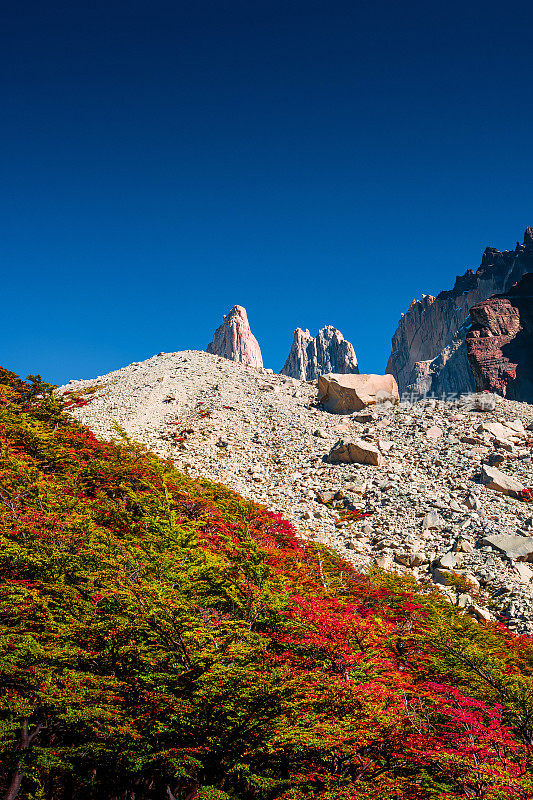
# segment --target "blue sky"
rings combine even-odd
[[[384,371],[396,322],[413,297],[451,287],[456,275],[479,264],[485,245],[511,249],[533,219],[532,106],[533,49],[531,45],[533,6],[522,2],[339,2],[335,0],[150,1],[30,2],[6,4],[0,25],[1,101],[0,149],[2,298],[0,363],[21,375],[39,372],[53,383],[100,374],[161,351],[205,348],[223,314],[235,303],[245,305],[267,365],[279,371],[289,350],[294,328],[335,324],[355,346],[362,371]]]

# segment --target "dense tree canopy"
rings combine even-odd
[[[431,798],[532,798],[531,747],[533,743],[533,648],[531,638],[514,636],[498,624],[478,625],[434,593],[423,593],[414,583],[378,573],[362,576],[329,550],[298,538],[287,522],[221,486],[187,477],[132,442],[103,443],[65,414],[61,403],[38,377],[25,381],[2,369],[0,379],[0,790],[8,800],[18,797],[53,800],[303,800],[425,800]]]

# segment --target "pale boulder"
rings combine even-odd
[[[494,491],[500,492],[511,497],[519,497],[525,488],[520,482],[513,478],[504,474],[497,469],[486,464],[482,464],[481,482],[486,486]]]
[[[438,561],[438,566],[439,566],[445,569],[453,569],[457,566],[458,562],[458,557],[454,552],[450,551],[441,556]]]
[[[395,552],[394,557],[396,562],[408,568],[414,568],[420,566],[428,561],[428,560],[424,552],[409,550],[405,551]]]
[[[533,561],[533,537],[505,534],[496,534],[485,537],[482,541],[483,545],[488,545],[500,551],[511,560],[519,562],[529,562]]]
[[[528,437],[521,420],[515,420],[504,424],[497,422],[483,424],[480,428],[495,437],[496,443],[503,442],[513,443],[517,444]]]
[[[436,426],[431,426],[431,427],[427,429],[426,434],[427,438],[432,439],[436,439],[440,438],[443,434],[443,430],[440,427]]]
[[[436,511],[431,511],[426,513],[423,519],[422,530],[441,530],[444,526],[444,522],[443,520]]]
[[[478,394],[471,394],[464,396],[461,400],[461,405],[465,410],[487,412],[496,410],[497,400],[495,395],[487,392],[483,392]]]
[[[331,450],[328,456],[329,463],[354,463],[367,464],[377,466],[381,465],[383,458],[378,448],[374,445],[362,439],[355,439],[351,441],[340,439]]]
[[[329,374],[318,376],[318,400],[328,412],[339,414],[349,414],[367,407],[388,401],[394,404],[399,404],[399,396],[397,383],[392,375],[362,374]]]
[[[380,449],[382,453],[387,454],[394,446],[394,442],[389,440],[380,440],[382,439],[378,440],[379,449]]]
[[[514,565],[514,569],[518,576],[520,583],[527,585],[530,583],[533,577],[533,570],[526,563],[518,561]]]

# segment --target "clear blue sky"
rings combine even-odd
[[[100,374],[161,351],[205,348],[222,316],[234,303],[245,305],[267,365],[279,371],[289,349],[294,328],[335,324],[354,344],[362,371],[384,371],[396,322],[413,297],[451,287],[456,274],[478,265],[485,245],[511,249],[533,218],[533,4],[522,2],[340,2],[336,0],[181,0],[63,2],[24,0],[4,5],[0,25],[1,96],[2,122],[0,126],[2,297],[0,363],[21,375],[38,372],[53,383]]]

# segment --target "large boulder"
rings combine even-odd
[[[329,463],[352,463],[367,464],[375,466],[381,465],[382,461],[382,456],[378,448],[374,445],[364,440],[360,439],[348,440],[340,439],[331,450],[328,456]]]
[[[318,400],[328,412],[339,414],[349,414],[369,406],[389,401],[396,405],[399,401],[398,385],[392,375],[362,374],[343,375],[338,373],[318,376]]]
[[[316,337],[312,336],[309,331],[298,328],[295,330],[291,349],[281,373],[302,380],[312,380],[325,373],[354,374],[359,372],[356,355],[353,347],[334,326],[328,325],[319,331]]]
[[[482,424],[482,430],[485,431],[496,439],[502,441],[508,441],[514,443],[519,443],[529,438],[521,420],[515,420],[504,423],[496,422]]]
[[[223,317],[223,323],[215,331],[212,342],[206,347],[206,352],[239,362],[261,368],[263,364],[260,347],[250,328],[245,308],[235,304],[228,314]]]
[[[496,534],[485,537],[482,541],[482,545],[488,545],[500,551],[511,560],[519,562],[529,562],[533,561],[533,537],[508,534]]]
[[[501,472],[495,467],[484,464],[482,464],[481,479],[482,484],[493,490],[515,498],[519,498],[524,490],[524,486],[517,480]]]

